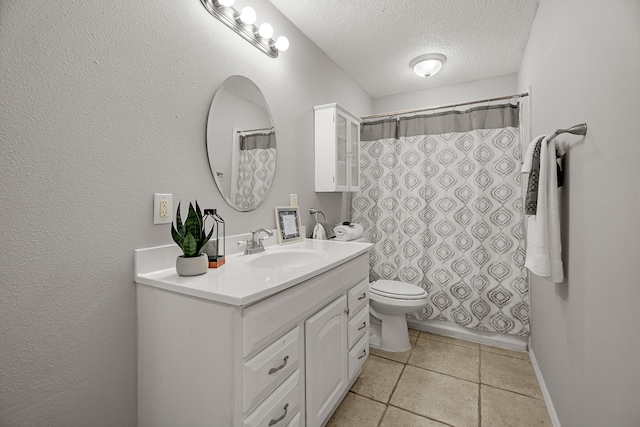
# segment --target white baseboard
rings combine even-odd
[[[456,324],[432,320],[423,320],[407,319],[408,325],[414,329],[437,334],[466,340],[478,343],[516,351],[526,352],[528,347],[528,338],[520,336],[503,334],[491,332],[484,332],[476,331],[462,327]]]
[[[539,367],[532,348],[530,346],[529,351],[529,356],[537,378],[550,418],[554,427],[561,427],[559,419],[543,377]]]

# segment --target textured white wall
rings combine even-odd
[[[588,133],[584,140],[575,136],[561,136],[572,144],[566,157],[565,183],[561,201],[561,220],[566,282],[557,286],[534,276],[531,284],[532,308],[532,348],[540,367],[562,427],[594,427],[601,426],[636,427],[640,425],[640,324],[637,319],[640,300],[640,282],[638,268],[640,257],[640,147],[637,124],[640,112],[640,4],[637,0],[542,0],[523,59],[519,80],[521,90],[532,86],[532,134],[537,135],[584,122],[588,123]]]
[[[510,74],[493,78],[472,81],[430,89],[383,97],[374,99],[374,114],[451,104],[497,97],[513,95],[517,93],[517,74]]]
[[[173,193],[174,203],[198,199],[202,207],[216,207],[227,220],[229,234],[248,232],[251,228],[275,226],[273,206],[288,204],[288,193],[297,192],[303,213],[311,206],[322,208],[333,222],[339,220],[340,195],[316,195],[313,188],[313,105],[337,101],[357,114],[371,114],[372,100],[267,1],[251,0],[260,18],[273,23],[277,33],[289,37],[292,47],[275,60],[266,56],[207,13],[198,0],[135,2],[81,2],[68,0],[35,4],[18,0],[0,1],[0,198],[2,255],[0,262],[0,425],[111,426],[136,425],[136,314],[133,275],[133,249],[171,243],[169,225],[152,225],[152,193]],[[218,86],[232,74],[247,75],[261,88],[270,106],[278,136],[278,168],[271,193],[263,205],[252,213],[238,213],[228,208],[215,187],[206,156],[205,133],[208,108]]]

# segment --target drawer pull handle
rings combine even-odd
[[[268,425],[268,426],[272,426],[276,424],[285,418],[287,414],[289,404],[287,402],[284,407],[284,412],[279,418],[275,419],[271,419]]]
[[[367,324],[366,321],[364,321],[362,326],[358,327],[357,330],[359,331],[365,328],[366,328]]]
[[[279,366],[275,368],[271,368],[268,372],[269,376],[270,375],[277,372],[285,367],[287,363],[289,357],[288,355],[284,357],[284,359],[283,363]]]
[[[367,355],[366,348],[365,350],[364,348],[362,354],[357,358],[360,359],[361,359]]]
[[[358,301],[359,300],[365,299],[367,295],[365,294],[367,293],[363,293],[362,296],[358,297]]]

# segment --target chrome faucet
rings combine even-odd
[[[273,235],[273,232],[265,228],[261,228],[251,232],[252,234],[251,238],[247,240],[246,244],[246,248],[244,254],[251,254],[263,252],[265,249],[263,243],[264,237],[260,238],[259,235],[262,231],[270,237]]]

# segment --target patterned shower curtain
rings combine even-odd
[[[275,133],[271,131],[239,135],[239,155],[237,181],[232,196],[237,207],[244,210],[253,210],[262,203],[269,191],[275,170],[276,162]]]
[[[434,319],[453,323],[477,330],[523,335],[529,335],[529,297],[524,262],[524,236],[519,166],[521,154],[518,125],[518,106],[508,104],[425,116],[404,117],[364,123],[362,129],[361,168],[361,190],[353,199],[353,221],[363,225],[366,237],[375,245],[370,254],[371,280],[383,279],[398,280],[419,285],[427,291],[430,302],[419,311],[408,316],[415,319]]]

